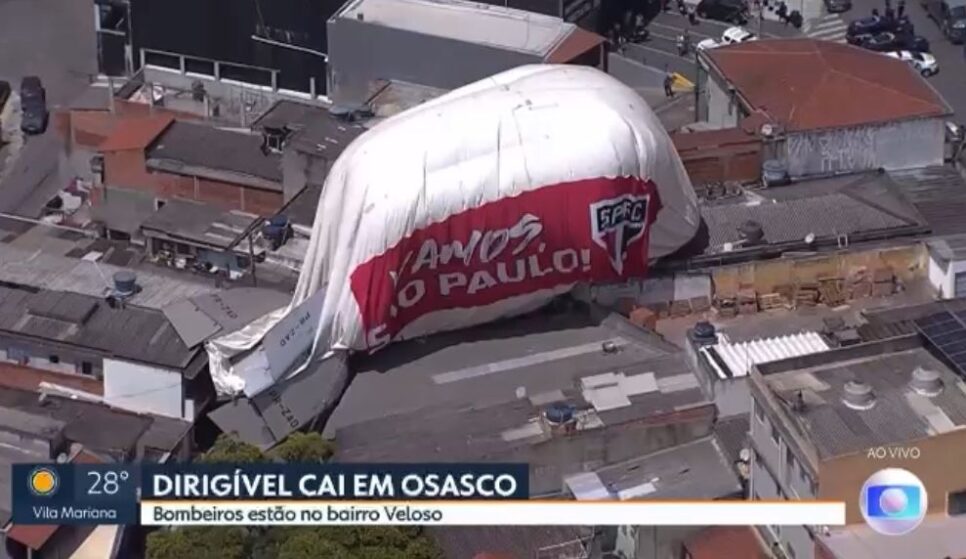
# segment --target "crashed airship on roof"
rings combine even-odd
[[[673,252],[692,239],[700,222],[694,191],[670,139],[655,114],[635,92],[604,73],[590,67],[541,65],[520,67],[464,87],[384,121],[356,139],[333,165],[324,185],[307,254],[292,303],[234,333],[208,342],[213,380],[220,393],[254,395],[282,377],[304,368],[306,349],[316,358],[340,350],[375,351],[393,341],[466,327],[530,311],[579,284],[618,282],[645,276],[650,262]]]

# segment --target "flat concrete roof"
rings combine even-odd
[[[369,23],[432,36],[443,37],[463,42],[481,44],[503,49],[545,56],[575,29],[575,25],[565,22],[560,18],[503,7],[459,0],[355,0],[348,3],[335,17],[346,19],[355,19]]]

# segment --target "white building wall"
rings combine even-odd
[[[928,276],[930,283],[937,291],[940,298],[945,299],[955,298],[955,281],[958,274],[966,273],[966,261],[959,261],[955,260],[947,261],[941,259],[936,254],[930,254],[928,268]]]
[[[732,98],[731,94],[713,79],[707,79],[707,86],[708,118],[708,123],[717,128],[731,128],[737,126],[739,115],[739,110]]]
[[[170,370],[113,359],[104,359],[104,401],[110,405],[136,412],[150,413],[189,420],[194,420],[193,402],[184,398],[183,391],[183,378],[180,371]]]
[[[945,129],[943,120],[938,118],[914,120],[877,125],[788,134],[785,144],[788,168],[791,176],[796,177],[877,169],[896,170],[942,165],[944,158]]]

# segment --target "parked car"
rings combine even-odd
[[[935,57],[928,53],[914,52],[906,50],[885,53],[886,55],[908,63],[919,72],[922,76],[927,77],[933,76],[939,72],[939,66]]]
[[[917,52],[930,52],[930,46],[928,40],[923,37],[919,36],[898,35],[891,32],[882,32],[882,33],[858,35],[852,35],[847,37],[847,43],[869,50],[883,53],[902,50],[907,50]]]
[[[28,76],[23,78],[20,89],[22,118],[21,123],[21,129],[24,133],[32,135],[43,133],[46,129],[49,117],[46,102],[46,95],[45,90],[39,78],[35,76]]]
[[[923,5],[930,18],[936,21],[945,36],[956,44],[963,43],[966,38],[966,0],[924,0]]]
[[[696,48],[701,51],[713,49],[722,45],[716,40],[712,38],[707,38],[697,43]]]
[[[737,25],[743,25],[747,23],[749,19],[749,14],[747,4],[742,0],[700,0],[696,8],[696,12],[699,17],[733,23]]]
[[[824,0],[824,2],[826,9],[829,13],[843,13],[848,11],[852,9],[852,4],[851,0]]]
[[[759,38],[753,33],[740,26],[736,26],[727,29],[723,32],[720,45],[724,46],[725,45],[737,44],[745,42],[757,40]]]
[[[847,28],[847,36],[873,34],[884,32],[892,32],[900,35],[909,34],[914,34],[915,30],[913,25],[907,16],[896,19],[890,19],[879,16],[871,16],[851,21]]]

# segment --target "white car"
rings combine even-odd
[[[938,62],[934,56],[928,53],[913,52],[904,50],[900,51],[885,53],[889,56],[908,63],[916,69],[919,73],[925,77],[932,76],[939,72]]]
[[[722,46],[742,43],[757,40],[758,38],[755,34],[739,26],[735,26],[727,29],[723,32],[720,44]]]
[[[708,38],[701,41],[695,47],[700,51],[713,49],[721,46],[721,43],[712,38]]]

